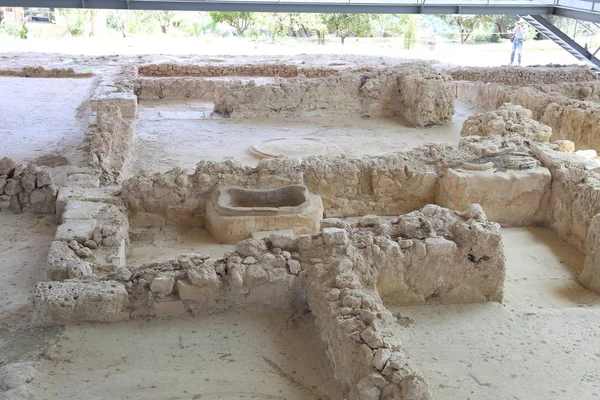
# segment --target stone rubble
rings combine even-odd
[[[4,157],[0,161],[0,195],[10,196],[10,203],[9,208],[13,213],[29,212],[43,214],[54,214],[56,211],[56,202],[58,189],[53,183],[52,177],[49,171],[34,164],[29,164],[26,166],[16,163],[12,159]]]

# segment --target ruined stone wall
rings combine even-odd
[[[169,316],[187,313],[207,313],[240,307],[282,309],[307,302],[314,315],[337,380],[341,383],[348,398],[389,399],[430,399],[430,394],[423,376],[409,360],[400,340],[391,329],[394,319],[381,300],[378,289],[392,302],[404,304],[424,302],[501,301],[504,275],[503,249],[497,224],[488,223],[482,208],[474,204],[465,215],[431,205],[420,211],[401,216],[392,223],[384,223],[376,216],[363,217],[353,226],[337,220],[324,221],[325,226],[319,234],[294,237],[275,233],[264,239],[248,239],[238,243],[235,250],[217,259],[197,254],[187,254],[175,259],[153,262],[131,271],[123,266],[102,276],[72,278],[63,282],[46,282],[36,285],[33,298],[34,320],[43,325],[85,321],[114,321],[140,316]]]
[[[582,285],[591,290],[600,293],[600,214],[596,214],[592,220],[588,231],[587,242],[588,253],[585,260],[584,268],[581,273],[578,280]]]
[[[209,101],[213,102],[213,97],[217,86],[221,85],[223,81],[200,78],[182,77],[176,78],[163,78],[159,79],[147,78],[141,78],[136,81],[135,93],[138,99],[143,100],[174,99],[188,99]]]
[[[215,111],[225,116],[248,117],[260,117],[298,115],[307,112],[320,112],[381,117],[403,116],[413,126],[423,126],[446,123],[450,121],[454,113],[453,88],[448,76],[438,73],[429,67],[418,65],[411,65],[403,67],[361,74],[355,73],[347,73],[319,79],[300,78],[278,84],[269,84],[257,85],[254,81],[246,82],[223,82],[215,86],[214,97]]]
[[[127,65],[123,66],[113,66],[108,68],[104,71],[91,99],[91,107],[93,112],[97,112],[103,105],[113,105],[119,107],[122,118],[135,118],[137,114],[137,98],[133,92],[133,83],[137,78],[137,69],[135,65]]]
[[[77,72],[72,68],[58,68],[46,69],[41,66],[27,66],[22,68],[6,69],[0,69],[0,76],[24,77],[47,78],[82,78],[91,77],[95,74],[84,72]]]
[[[570,98],[558,92],[547,92],[535,87],[524,87],[520,88],[500,85],[493,83],[488,84],[465,82],[456,82],[456,94],[458,99],[485,110],[494,110],[499,108],[505,103],[511,103],[521,106],[532,111],[532,118],[552,128],[552,140],[564,139],[573,141],[578,149],[592,149],[600,151],[600,104],[592,101],[587,101]],[[590,87],[583,85],[579,90],[587,91]],[[567,90],[576,90],[574,86]]]
[[[131,150],[131,144],[133,137],[133,124],[122,117],[121,110],[119,106],[112,104],[102,104],[97,111],[96,121],[96,125],[91,132],[89,152],[89,164],[93,167],[99,169],[101,173],[100,179],[103,184],[111,183],[120,181],[122,172],[127,161]]]
[[[342,72],[366,72],[374,70],[369,66],[358,68],[341,68],[310,66],[301,66],[293,64],[275,63],[277,64],[240,64],[196,65],[166,63],[162,64],[143,65],[138,67],[139,76],[169,77],[172,76],[188,76],[207,77],[230,76],[268,76],[295,77],[301,74],[309,78],[326,77]]]
[[[141,174],[124,181],[122,195],[131,211],[158,214],[173,222],[197,223],[203,220],[206,202],[217,187],[234,186],[265,189],[300,183],[306,185],[310,192],[321,196],[326,217],[349,216],[371,214],[392,215],[410,211],[435,201],[438,179],[437,171],[434,165],[445,152],[434,145],[409,153],[383,157],[351,159],[323,157],[312,157],[301,160],[285,159],[262,160],[255,168],[242,166],[232,162],[200,162],[194,172],[190,174],[180,169],[152,176]]]
[[[600,213],[600,165],[594,160],[588,160],[574,153],[568,153],[555,151],[546,146],[536,146],[533,150],[535,155],[550,171],[552,175],[550,206],[550,219],[547,225],[560,236],[586,255],[589,251],[587,244],[587,240],[590,223],[596,214]]]
[[[453,79],[459,81],[479,81],[485,83],[497,83],[505,85],[518,86],[525,86],[539,84],[557,84],[565,82],[576,82],[593,81],[598,78],[587,66],[540,66],[536,67],[517,68],[515,67],[457,67],[443,70],[444,72],[452,76]]]
[[[53,185],[53,181],[50,172],[33,164],[24,165],[15,162],[11,159],[5,157],[0,160],[0,195],[10,196],[10,203],[9,208],[13,213],[28,212],[47,214],[54,214],[56,210],[56,200],[58,192],[57,187]]]

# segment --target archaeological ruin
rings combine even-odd
[[[516,228],[542,228],[582,257],[573,283],[590,296],[600,295],[600,157],[600,83],[588,67],[556,65],[520,68],[441,67],[425,61],[405,61],[389,66],[277,62],[204,62],[115,63],[94,74],[72,69],[31,66],[0,69],[0,79],[89,82],[85,98],[85,132],[71,161],[57,166],[26,155],[0,154],[0,184],[2,219],[11,213],[56,216],[58,225],[45,243],[44,261],[37,266],[45,278],[32,283],[31,325],[48,329],[55,326],[135,320],[192,318],[199,323],[212,316],[233,311],[244,313],[303,311],[310,316],[336,385],[337,398],[357,400],[441,398],[430,363],[423,367],[402,334],[402,310],[420,306],[503,303],[508,292],[506,231]],[[0,393],[35,391],[30,380],[10,387],[0,381]],[[450,346],[439,345],[440,358]],[[331,398],[307,393],[303,398]],[[472,398],[493,398],[477,393]]]

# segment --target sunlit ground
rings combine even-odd
[[[281,39],[275,42],[265,39],[260,40],[215,37],[185,38],[158,36],[123,38],[117,36],[93,38],[53,38],[49,39],[35,38],[24,40],[8,38],[3,36],[0,41],[0,53],[13,52],[59,53],[63,54],[99,56],[156,54],[174,55],[215,55],[284,56],[308,54],[324,54],[346,56],[356,55],[367,56],[382,56],[381,64],[385,64],[384,57],[433,60],[450,64],[472,66],[497,66],[509,64],[511,45],[508,41],[496,44],[466,45],[438,42],[433,50],[425,45],[417,45],[412,50],[403,50],[401,38],[348,38],[343,46],[336,37],[328,37],[326,45],[320,45],[308,39]],[[576,59],[552,42],[546,41],[527,41],[524,46],[523,65],[556,64],[570,64],[579,63]]]

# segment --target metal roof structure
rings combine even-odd
[[[413,14],[524,14],[537,15],[550,14],[590,21],[600,22],[600,0],[527,0],[523,1],[509,0],[461,0],[454,2],[443,0],[0,0],[0,6],[111,9],[154,10],[220,11],[335,13],[374,13]]]

